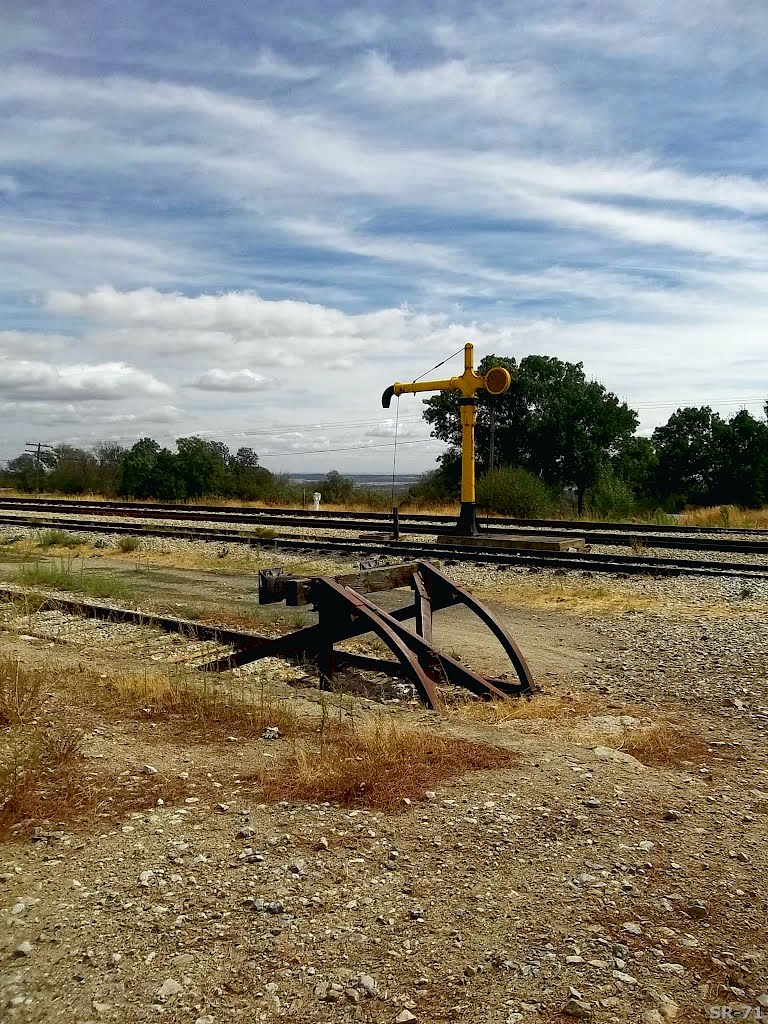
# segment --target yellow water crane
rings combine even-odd
[[[462,434],[462,460],[461,507],[456,531],[463,535],[476,535],[478,531],[476,517],[475,470],[475,428],[477,417],[477,393],[483,389],[492,395],[501,395],[507,391],[511,383],[509,371],[502,367],[492,367],[486,375],[476,373],[473,365],[474,349],[471,343],[464,345],[464,371],[462,375],[439,381],[417,381],[409,383],[398,382],[386,389],[382,397],[382,406],[389,409],[392,397],[420,392],[448,390],[458,392],[461,396],[459,400]]]

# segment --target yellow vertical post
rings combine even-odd
[[[462,430],[462,471],[461,498],[462,502],[475,502],[475,427],[477,419],[476,399],[460,399],[460,411]]]
[[[476,497],[475,476],[475,427],[477,419],[477,405],[474,391],[469,395],[463,395],[459,400],[462,435],[462,463],[461,500],[462,510],[460,520],[474,523],[474,509]],[[473,344],[467,343],[464,349],[464,377],[469,380],[474,379],[473,354]]]

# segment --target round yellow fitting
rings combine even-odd
[[[485,376],[485,389],[492,395],[500,395],[507,391],[511,384],[511,377],[508,370],[499,366],[490,369]]]

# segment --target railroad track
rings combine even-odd
[[[626,574],[649,574],[661,576],[706,575],[768,579],[768,563],[762,564],[604,553],[531,551],[489,547],[451,546],[445,544],[358,538],[341,539],[320,536],[309,539],[286,534],[267,539],[251,536],[242,530],[221,530],[208,527],[168,527],[63,518],[47,519],[0,514],[0,524],[30,527],[37,529],[64,528],[68,531],[182,539],[232,544],[241,544],[304,552],[319,552],[364,558],[374,553],[411,559],[441,559],[449,563],[466,562],[511,568],[515,567],[546,568]]]
[[[160,664],[197,668],[217,659],[225,660],[255,637],[252,633],[169,616],[105,605],[74,596],[70,597],[8,584],[0,585],[0,605],[13,603],[22,614],[0,621],[0,628],[14,629],[37,638],[75,645],[92,650],[106,651]]]
[[[59,514],[72,511],[87,516],[152,519],[194,523],[202,521],[256,527],[288,526],[295,528],[359,532],[382,530],[390,527],[392,516],[384,513],[322,512],[309,514],[302,509],[258,509],[203,506],[75,501],[64,499],[25,499],[0,499],[0,509]],[[522,537],[534,530],[537,534],[582,537],[589,543],[609,547],[626,547],[636,543],[641,547],[715,552],[761,554],[768,558],[768,531],[666,527],[663,533],[652,533],[659,528],[646,524],[606,523],[500,518],[490,520],[489,526],[494,533],[511,538]],[[401,532],[413,535],[436,536],[447,533],[456,521],[453,517],[421,514],[400,516]]]

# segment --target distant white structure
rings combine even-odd
[[[312,498],[313,502],[312,509],[316,512],[320,510],[320,504],[322,496],[320,492],[314,492]]]

